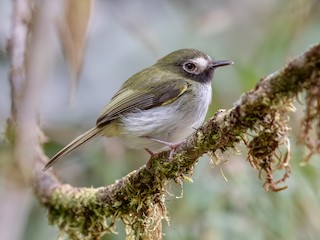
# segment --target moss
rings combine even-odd
[[[62,233],[67,233],[70,239],[98,239],[106,233],[116,233],[115,224],[116,219],[121,219],[125,224],[127,229],[131,228],[135,230],[140,229],[142,234],[151,234],[154,229],[160,224],[162,219],[166,217],[166,208],[164,204],[164,184],[146,184],[151,180],[145,177],[142,182],[137,183],[138,178],[130,177],[123,182],[126,186],[113,195],[103,198],[96,198],[101,195],[101,189],[85,188],[74,188],[69,185],[61,185],[52,192],[50,202],[46,203],[48,210],[48,217],[51,224],[57,225]],[[112,206],[100,200],[105,200],[109,197],[109,201],[113,202]],[[150,189],[154,193],[150,195]]]
[[[99,237],[108,232],[115,232],[114,225],[114,220],[107,224],[106,218],[111,214],[104,210],[103,205],[97,204],[96,195],[98,189],[88,188],[80,188],[82,189],[73,188],[69,185],[62,185],[53,192],[50,203],[48,205],[48,216],[50,223],[58,226],[61,231],[69,235],[70,239],[90,239]]]
[[[287,187],[279,187],[279,184],[283,183],[290,173],[289,161],[290,151],[287,135],[290,129],[287,124],[288,122],[288,117],[286,113],[291,110],[292,101],[288,101],[285,105],[284,103],[276,107],[275,106],[271,107],[266,115],[255,123],[251,128],[250,137],[247,137],[245,143],[248,148],[248,160],[253,167],[259,171],[259,177],[264,179],[264,186],[266,190],[278,191]],[[274,175],[278,172],[283,172],[281,179],[275,179]]]

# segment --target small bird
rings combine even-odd
[[[160,59],[153,65],[137,73],[131,77],[123,84],[118,92],[114,95],[97,120],[95,126],[76,138],[51,158],[42,171],[45,171],[64,156],[96,136],[99,135],[110,137],[120,137],[129,148],[141,149],[144,148],[151,154],[155,151],[159,151],[169,147],[171,148],[170,157],[171,158],[175,148],[203,123],[210,103],[212,94],[211,83],[216,68],[232,64],[232,61],[224,60],[220,61],[214,60],[206,54],[196,49],[180,49],[169,54]]]

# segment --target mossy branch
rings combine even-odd
[[[172,180],[181,183],[185,175],[192,173],[194,167],[200,156],[207,153],[214,157],[215,151],[219,149],[223,151],[236,146],[239,142],[243,141],[249,149],[248,158],[251,165],[259,171],[259,176],[265,179],[265,188],[276,191],[285,188],[277,186],[290,175],[290,143],[287,137],[288,129],[286,112],[294,110],[292,103],[299,93],[306,91],[307,101],[306,114],[302,122],[301,135],[305,144],[310,149],[310,155],[320,151],[320,44],[312,47],[304,53],[291,61],[283,68],[268,76],[261,79],[251,91],[241,96],[232,109],[218,111],[210,120],[197,130],[176,150],[173,161],[168,161],[169,152],[162,152],[151,158],[148,164],[116,181],[113,185],[97,188],[76,188],[69,185],[60,183],[51,169],[44,174],[41,170],[46,160],[45,157],[40,157],[35,170],[34,189],[42,205],[48,209],[48,215],[51,223],[56,225],[72,239],[87,239],[98,238],[107,232],[115,232],[114,225],[116,219],[120,219],[126,224],[127,239],[132,239],[137,236],[141,239],[161,239],[161,220],[166,218],[165,195],[165,185]],[[282,179],[277,180],[273,179],[273,173],[279,170],[285,171]],[[313,140],[309,137],[313,127],[317,128],[317,139]]]

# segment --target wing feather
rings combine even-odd
[[[140,91],[137,89],[123,89],[116,94],[111,100],[100,116],[97,121],[97,127],[103,127],[111,121],[118,118],[123,114],[140,110],[146,110],[151,108],[165,105],[170,103],[174,101],[183,94],[187,91],[189,85],[186,81],[179,79],[173,80],[164,86],[159,85],[154,87],[148,91]]]

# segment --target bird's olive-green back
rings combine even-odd
[[[164,105],[170,103],[187,91],[189,85],[188,80],[183,78],[176,74],[171,74],[167,71],[163,71],[154,67],[150,67],[134,75],[124,83],[120,90],[115,95],[103,111],[97,122],[97,127],[103,127],[111,121],[118,118],[122,115],[130,112],[137,111],[137,109],[144,110]]]

